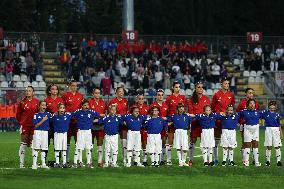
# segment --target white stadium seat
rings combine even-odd
[[[180,94],[185,95],[185,90],[184,89],[180,89]]]
[[[213,95],[213,90],[211,89],[207,89],[206,91],[206,95],[211,96]]]
[[[37,81],[33,81],[32,83],[32,87],[37,88],[38,88],[38,82]]]
[[[255,82],[255,78],[253,77],[249,77],[248,79],[248,83],[254,83]]]
[[[25,81],[24,84],[25,89],[26,87],[31,86],[31,83],[29,81]]]
[[[28,78],[26,74],[21,74],[20,79],[21,77],[21,81],[26,82],[24,81],[28,81]]]
[[[16,88],[23,88],[24,86],[23,82],[22,81],[18,81],[17,83],[16,81]]]
[[[249,77],[250,75],[249,71],[244,71],[243,74],[244,77]]]
[[[261,76],[263,73],[263,71],[257,71],[256,76]]]
[[[216,83],[215,85],[216,89],[220,89],[221,88],[221,84],[220,83]]]
[[[216,89],[216,84],[215,83],[211,83],[211,89]]]
[[[46,88],[46,83],[44,81],[40,81],[38,86],[42,88]]]
[[[8,88],[9,86],[7,81],[2,81],[0,86],[2,87],[0,88]]]
[[[165,96],[168,96],[172,94],[171,90],[169,89],[165,89]]]
[[[191,96],[193,92],[191,89],[187,89],[186,88],[185,93],[187,96]]]
[[[42,75],[36,75],[36,81],[43,81],[43,79]]]
[[[216,93],[220,90],[218,89],[214,89],[213,92],[214,95]]]
[[[4,75],[0,75],[0,83],[2,81],[6,81],[6,77]]]
[[[251,71],[250,74],[251,77],[256,77],[257,76],[256,71]]]
[[[21,79],[19,75],[14,75],[13,77],[13,81],[17,81],[15,82],[20,81],[21,81]]]
[[[233,62],[234,65],[240,65],[241,63],[240,59],[234,59]]]

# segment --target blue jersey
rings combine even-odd
[[[65,113],[62,115],[54,115],[52,118],[54,128],[54,132],[59,133],[64,133],[68,131],[70,122],[72,117],[72,114],[70,113]]]
[[[218,119],[222,120],[221,121],[222,130],[223,129],[236,130],[237,128],[237,127],[240,117],[241,116],[237,113],[230,115],[224,115],[226,116],[220,115],[220,117]]]
[[[201,114],[197,114],[195,118],[199,121],[199,123],[203,130],[204,129],[210,129],[215,127],[215,123],[218,118],[220,118],[220,114],[215,113],[211,113],[210,115]]]
[[[173,115],[168,118],[169,123],[170,122],[173,122],[173,126],[177,129],[182,129],[186,130],[188,129],[190,124],[192,120],[192,119],[189,115],[185,114],[180,114],[182,115],[176,114]]]
[[[265,127],[280,127],[280,114],[275,112],[271,112],[267,110],[265,110],[262,112],[263,118],[265,121]]]
[[[49,112],[40,112],[38,113],[37,113],[34,115],[33,122],[34,125],[38,124],[43,118],[43,117],[47,116],[48,118],[47,120],[43,122],[40,126],[35,128],[35,130],[37,130],[48,131],[49,129],[49,123],[52,116]]]
[[[129,130],[134,131],[140,131],[141,128],[147,117],[148,116],[144,116],[140,115],[136,117],[130,114],[122,116],[122,121],[125,121],[127,126]]]
[[[239,111],[240,116],[244,118],[246,125],[255,125],[259,124],[259,120],[263,118],[262,113],[261,111],[255,110],[254,110],[245,109],[240,112]]]
[[[115,115],[113,116],[108,115],[106,116],[105,117],[100,119],[99,122],[100,125],[104,125],[104,130],[107,135],[114,135],[118,134],[119,128],[121,124],[122,126],[122,121],[120,116]]]
[[[144,126],[146,129],[148,134],[160,134],[165,127],[167,126],[167,122],[161,117],[158,117],[154,118],[151,117],[147,118],[147,119],[144,125]]]
[[[92,110],[87,110],[85,111],[81,109],[79,109],[73,113],[74,118],[77,120],[76,127],[81,130],[88,130],[93,128],[93,120],[100,117],[100,114]]]

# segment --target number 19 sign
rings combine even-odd
[[[125,41],[130,42],[134,42],[138,40],[138,31],[134,30],[136,31],[123,31],[122,34],[122,39]]]
[[[261,32],[247,32],[247,43],[261,43],[263,38],[263,33]]]

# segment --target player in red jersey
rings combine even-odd
[[[136,105],[139,109],[139,114],[142,115],[148,115],[149,111],[149,107],[148,105],[144,103],[144,96],[143,94],[139,94],[136,96],[136,100],[135,107]],[[142,157],[143,165],[146,166],[147,164],[147,155],[146,151],[147,139],[147,132],[145,128],[141,128],[140,132],[141,134],[142,151]]]
[[[168,110],[168,105],[164,100],[164,90],[162,89],[158,89],[156,93],[156,101],[152,104],[150,108],[153,108],[151,107],[155,106],[159,107],[160,111],[159,112],[159,116],[160,116],[165,120],[167,120]],[[168,148],[167,139],[167,131],[165,130],[163,130],[161,134],[162,142],[162,151],[160,159],[160,165],[164,165],[164,160],[167,148]]]
[[[66,112],[75,112],[76,110],[81,108],[81,104],[83,99],[84,99],[83,95],[79,92],[78,93],[77,81],[73,80],[69,82],[69,91],[64,93],[62,97],[63,100],[66,108]],[[76,126],[76,120],[72,118],[70,123],[69,128],[67,135],[67,151],[66,155],[67,163],[69,163],[70,145],[71,138],[73,135],[76,143],[77,137],[77,130],[75,124]],[[81,162],[82,157],[79,157],[79,161]]]
[[[228,78],[223,78],[221,81],[221,89],[215,93],[212,99],[212,103],[211,105],[212,111],[216,113],[225,112],[228,105],[233,105],[234,107],[235,101],[235,97],[233,92],[229,91],[229,82]],[[218,148],[221,136],[222,131],[221,127],[221,123],[219,119],[218,121],[217,119],[216,124],[214,131],[215,142],[215,146],[213,154],[215,166],[216,165],[218,164]]]
[[[101,92],[100,88],[96,87],[95,89],[94,87],[92,94],[93,96],[94,97],[89,99],[89,103],[90,109],[103,115],[103,117],[107,110],[106,104],[104,100],[100,98]],[[98,166],[101,167],[103,166],[103,142],[105,134],[103,129],[98,123],[94,123],[94,126],[92,130],[93,140],[95,137],[97,141],[98,155]]]
[[[111,105],[115,105],[117,108],[117,112],[115,113],[122,115],[126,115],[128,112],[128,103],[127,99],[124,98],[124,88],[122,87],[118,87],[116,90],[116,97],[109,101],[108,107]],[[125,125],[120,128],[120,136],[122,143],[122,152],[123,160],[124,164],[126,164],[127,152],[127,133],[128,131],[126,126]]]
[[[195,84],[195,90],[193,93],[192,98],[191,96],[188,100],[188,113],[191,114],[201,114],[205,111],[203,111],[205,105],[210,105],[210,100],[208,96],[203,95],[204,90],[203,88],[203,84],[200,82],[199,82]],[[197,140],[197,138],[201,136],[202,129],[197,120],[193,120],[191,124],[190,140],[189,151],[189,163],[188,161],[189,166],[192,166],[193,156],[194,154],[195,144]]]
[[[59,103],[64,103],[62,98],[59,95],[60,91],[58,86],[54,84],[50,84],[46,89],[46,93],[47,97],[43,100],[46,102],[47,106],[46,111],[51,113],[52,114],[56,113],[57,111],[57,107]],[[49,123],[48,140],[48,146],[50,143],[50,139],[53,139],[54,137],[54,128],[52,122],[50,125]],[[48,151],[49,150],[45,151],[46,155],[45,157],[47,157]]]
[[[254,97],[254,89],[250,88],[248,88],[245,90],[246,98],[242,99],[238,105],[236,109],[236,112],[240,112],[242,110],[247,109],[246,104],[249,99],[253,99]],[[244,154],[243,156],[244,146],[244,136],[243,127],[245,123],[245,120],[242,118],[241,117],[239,121],[240,127],[241,136],[242,142],[241,150],[242,160],[245,161],[243,160]],[[259,110],[260,106],[258,102],[256,100],[255,109],[258,110]]]
[[[33,117],[36,112],[37,114],[38,108],[39,100],[33,97],[34,93],[34,89],[31,85],[26,88],[25,95],[26,95],[24,99],[20,101],[20,102],[17,109],[16,117],[18,122],[19,122],[20,126],[21,142],[19,151],[20,161],[20,168],[24,168],[24,163],[26,147],[30,147],[32,140],[34,128],[33,123]]]
[[[172,95],[168,96],[166,99],[166,103],[168,104],[169,110],[168,116],[169,116],[173,115],[176,111],[176,108],[179,103],[186,104],[186,98],[185,96],[180,94],[180,83],[176,81],[173,83],[172,90]],[[173,146],[174,133],[175,131],[173,126],[172,126],[168,128],[168,141],[167,158],[167,165],[172,165],[171,159],[172,144]]]

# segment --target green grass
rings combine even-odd
[[[67,189],[92,188],[152,188],[215,188],[272,188],[284,188],[284,167],[276,167],[275,150],[272,151],[272,167],[263,167],[244,167],[240,165],[241,163],[239,148],[235,149],[235,159],[239,166],[237,167],[202,167],[202,157],[196,157],[194,160],[194,166],[189,168],[187,167],[178,167],[174,150],[173,154],[174,160],[174,165],[170,167],[165,166],[157,168],[147,167],[143,168],[135,167],[126,168],[122,166],[118,168],[102,168],[86,169],[88,168],[68,169],[32,170],[31,168],[21,169],[17,169],[19,164],[18,150],[19,144],[19,133],[0,133],[0,189],[13,189],[30,188],[28,189],[39,188],[43,189],[50,188],[69,188]],[[261,129],[260,136],[260,162],[265,163],[265,148],[263,147],[264,133]],[[32,163],[31,150],[29,149],[26,154],[26,166],[30,167]],[[53,152],[48,153],[48,159],[53,159]],[[199,149],[196,149],[196,156],[201,154]],[[220,148],[219,159],[221,159],[222,154]],[[93,156],[96,163],[97,153]],[[14,169],[3,169],[5,168],[16,168]],[[121,164],[121,157],[119,159]]]

